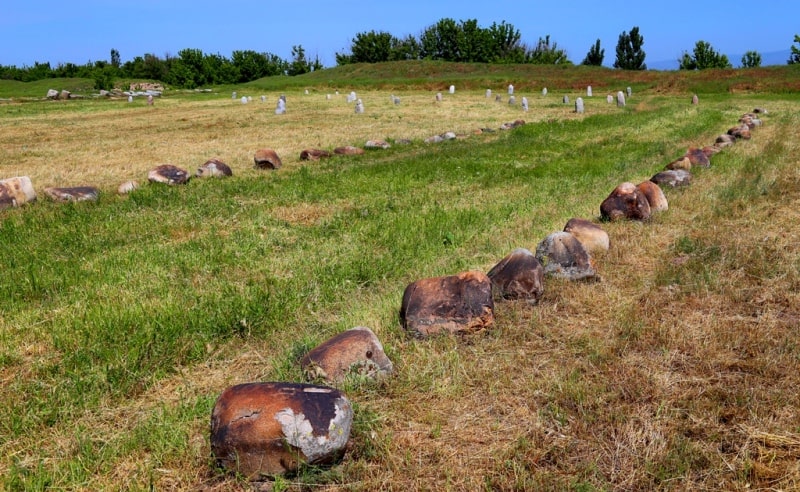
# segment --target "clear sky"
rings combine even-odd
[[[691,52],[698,40],[708,41],[720,54],[739,55],[751,49],[763,53],[788,50],[796,34],[800,34],[800,0],[725,1],[681,0],[654,2],[647,0],[564,1],[448,0],[404,0],[389,2],[377,0],[342,0],[331,2],[312,0],[271,1],[241,0],[206,2],[199,0],[140,0],[132,2],[40,0],[6,1],[0,9],[0,65],[32,66],[36,62],[85,64],[89,61],[109,60],[112,47],[120,52],[122,63],[147,53],[176,55],[184,47],[230,58],[234,50],[270,52],[290,61],[292,45],[303,45],[310,60],[317,56],[327,68],[335,65],[335,52],[348,52],[355,34],[372,30],[388,32],[398,37],[417,36],[427,27],[446,17],[461,20],[476,19],[482,28],[505,20],[521,32],[523,42],[532,47],[539,38],[549,34],[553,43],[566,50],[571,61],[579,64],[598,37],[605,52],[604,65],[613,64],[619,34],[637,25],[642,33],[648,66],[660,61],[677,60],[685,50]],[[730,60],[737,67],[739,58]]]

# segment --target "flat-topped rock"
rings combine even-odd
[[[97,201],[99,197],[99,189],[89,186],[79,186],[77,187],[48,187],[44,189],[44,194],[55,201],[64,202]]]
[[[544,269],[539,261],[532,252],[522,247],[514,250],[491,269],[487,274],[491,281],[495,296],[506,299],[524,299],[531,303],[537,303],[544,292]]]
[[[689,171],[681,169],[677,169],[675,170],[668,170],[660,172],[651,177],[650,180],[660,186],[678,187],[687,186],[691,184],[692,179],[692,175]]]
[[[368,140],[365,144],[365,149],[387,149],[392,146],[387,142],[382,140]]]
[[[492,325],[494,320],[494,305],[492,295],[492,284],[487,275],[481,272],[470,271],[455,275],[422,279],[408,285],[404,292],[400,313],[401,324],[410,333],[418,337],[426,337],[443,333],[464,335],[480,331]]]
[[[216,158],[212,158],[207,161],[197,169],[195,176],[199,178],[216,178],[229,177],[233,175],[231,168],[227,164]]]
[[[588,280],[590,281],[599,280],[591,258],[581,242],[575,236],[568,232],[557,232],[549,235],[536,246],[536,258],[542,263],[545,275],[572,281]]]
[[[278,169],[282,167],[282,162],[279,156],[273,149],[264,148],[256,151],[254,158],[254,167],[258,169]]]
[[[586,251],[591,255],[598,253],[604,253],[608,251],[610,247],[610,240],[607,232],[598,225],[588,220],[579,218],[571,218],[566,224],[563,231],[571,234],[577,238],[581,243]]]
[[[651,214],[649,202],[642,192],[638,190],[634,184],[629,182],[625,182],[616,187],[606,199],[602,203],[600,209],[601,217],[607,220],[618,220],[622,219],[639,220],[645,220],[649,218]]]
[[[27,176],[19,176],[0,180],[0,209],[14,207],[18,207],[24,204],[35,201],[37,197],[35,190],[29,177]]]
[[[220,394],[212,410],[210,438],[211,450],[220,466],[255,481],[265,475],[278,475],[297,471],[302,464],[325,464],[333,462],[342,455],[349,438],[353,417],[352,405],[342,392],[336,389],[317,385],[282,382],[243,383],[230,387]]]
[[[358,147],[352,146],[341,146],[343,147],[338,147],[334,149],[334,154],[339,155],[360,155],[365,153],[364,149]]]
[[[322,159],[327,158],[332,156],[331,152],[325,150],[317,149],[304,149],[300,154],[300,160],[315,161]]]
[[[162,183],[172,185],[186,184],[190,178],[188,171],[173,165],[166,164],[164,165],[160,165],[148,172],[148,181],[156,183]]]
[[[692,166],[697,166],[707,168],[711,165],[709,157],[701,148],[690,147],[686,152],[685,157],[688,158]]]
[[[301,359],[300,363],[306,378],[310,381],[321,380],[329,384],[340,384],[349,376],[355,376],[373,379],[378,379],[393,373],[393,364],[384,351],[383,346],[373,331],[365,327],[356,327],[335,335],[313,349]]]

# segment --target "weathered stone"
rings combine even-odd
[[[435,99],[437,102],[441,102],[443,99],[442,93],[440,92],[436,94]]]
[[[387,149],[392,146],[387,142],[382,140],[368,140],[365,144],[365,149]]]
[[[363,114],[365,110],[365,108],[362,100],[360,99],[359,98],[356,102],[355,109],[355,113],[358,114]]]
[[[237,93],[238,92],[234,91],[233,90],[231,98],[234,100],[237,99]]]
[[[548,91],[546,87],[545,86],[542,90],[542,95],[545,96],[548,94]]]
[[[753,113],[760,114],[767,114],[768,112],[767,110],[763,108],[758,107],[753,110]]]
[[[537,303],[544,291],[544,269],[533,253],[526,249],[518,248],[505,257],[488,272],[488,276],[492,283],[494,295],[501,298],[510,299],[524,299],[532,303]]]
[[[668,210],[668,202],[661,188],[655,183],[648,180],[637,185],[637,189],[645,196],[650,207],[651,213],[664,211]]]
[[[502,102],[502,96],[498,94],[495,98],[495,102]]]
[[[364,150],[360,148],[352,146],[341,146],[343,147],[338,147],[334,149],[334,154],[341,155],[357,155],[364,154]]]
[[[265,148],[257,150],[254,156],[254,167],[258,169],[279,169],[282,165],[282,161],[276,152],[272,149]]]
[[[716,137],[715,144],[719,147],[724,147],[732,145],[735,143],[736,139],[734,136],[727,134],[723,134]]]
[[[718,147],[713,145],[711,146],[705,146],[701,149],[704,154],[710,159],[710,157],[720,152],[721,150],[722,149]]]
[[[356,327],[338,334],[327,340],[313,349],[301,359],[300,363],[307,381],[323,380],[329,384],[338,384],[343,382],[347,376],[353,375],[370,379],[379,379],[393,372],[393,364],[384,351],[382,344],[371,329],[364,327]]]
[[[514,93],[514,86],[511,84],[509,84],[508,87],[508,93],[509,95],[513,95]]]
[[[694,95],[693,96],[691,102],[692,105],[697,105],[699,102],[698,96],[696,94]]]
[[[29,177],[27,176],[19,176],[0,180],[0,209],[14,207],[18,207],[24,204],[35,201],[37,197],[35,190]]]
[[[281,115],[286,113],[286,104],[284,99],[279,98],[276,104],[275,113],[277,115]]]
[[[730,128],[727,133],[737,139],[742,139],[747,140],[751,138],[751,134],[750,129],[747,125],[742,125]]]
[[[392,96],[392,101],[394,105],[398,105],[401,103],[401,99],[400,98],[396,96]]]
[[[210,437],[211,450],[219,465],[230,471],[254,480],[266,475],[277,475],[297,471],[301,464],[324,464],[333,462],[341,456],[348,441],[353,418],[352,404],[339,390],[319,385],[277,382],[240,384],[228,388],[220,394],[212,410]]]
[[[587,85],[587,97],[591,97],[593,96],[593,92],[592,87],[590,84],[588,87]]]
[[[568,104],[570,103],[570,99],[568,95],[564,95],[562,98],[562,103],[564,104]]]
[[[623,92],[622,91],[618,91],[616,100],[617,102],[617,106],[620,107],[625,107],[626,103],[625,96]]]
[[[660,172],[651,177],[650,180],[660,186],[666,186],[675,187],[688,186],[692,180],[692,175],[688,170],[680,169],[676,169],[674,170],[668,170]]]
[[[53,89],[49,89],[46,94],[46,98],[49,99],[53,100],[58,99],[59,93],[57,90]]]
[[[677,169],[690,170],[692,166],[691,162],[689,158],[685,156],[680,158],[667,164],[666,169],[673,170]]]
[[[211,177],[215,178],[220,177],[228,177],[233,175],[232,170],[227,164],[216,158],[211,158],[196,170],[195,176],[199,178],[206,178]]]
[[[568,232],[556,232],[546,237],[536,248],[536,257],[542,264],[546,275],[571,281],[586,280],[599,280],[590,256],[577,237]]]
[[[131,95],[129,95],[127,99],[128,103],[132,103],[134,101],[134,97]]]
[[[577,238],[581,243],[586,251],[591,255],[598,253],[604,253],[608,251],[610,247],[610,240],[607,232],[598,225],[588,220],[577,218],[572,218],[566,224],[563,231],[571,234]]]
[[[148,95],[147,98],[147,105],[151,106],[154,105],[154,98],[152,95]]]
[[[446,132],[441,135],[444,140],[452,140],[457,138],[457,136],[455,132],[449,131],[447,132]]]
[[[97,188],[89,186],[80,186],[78,187],[48,187],[44,189],[44,193],[50,198],[55,201],[64,202],[97,201],[99,197],[99,191]]]
[[[306,160],[317,161],[326,158],[331,157],[331,153],[327,151],[319,149],[306,149],[300,152],[300,160]]]
[[[514,96],[510,96],[508,102],[508,104],[513,106],[514,105],[516,104],[516,97]]]
[[[266,96],[262,95],[260,96],[260,100],[262,103],[266,102]]]
[[[71,92],[66,90],[61,90],[57,99],[66,100],[70,99],[71,95]]]
[[[528,101],[526,97],[524,97],[523,96],[521,106],[522,104],[522,109],[527,112],[529,110],[529,106]]]
[[[139,184],[136,180],[131,180],[122,183],[118,186],[117,193],[121,195],[128,194],[139,188]]]
[[[426,143],[439,143],[444,141],[444,138],[440,135],[434,135],[424,139],[425,144]]]
[[[247,104],[249,101],[247,97],[246,96],[242,96],[241,99],[241,103],[243,104]]]
[[[649,202],[642,192],[641,193],[633,183],[625,182],[616,187],[612,192],[602,203],[600,209],[601,215],[604,219],[609,220],[629,219],[634,220],[645,220],[649,218],[651,214]]]
[[[706,168],[710,167],[710,160],[703,150],[695,147],[690,147],[685,155],[686,158],[688,158],[692,166],[697,166]]]
[[[488,99],[489,98],[491,98],[492,92],[492,90],[490,89],[486,89],[485,97]]]
[[[584,103],[583,99],[580,97],[578,97],[575,102],[575,112],[578,114],[582,114],[585,112]]]
[[[632,95],[632,89],[629,85],[626,89],[626,92],[629,99]]]
[[[404,292],[400,313],[401,324],[407,331],[419,337],[425,337],[441,333],[460,334],[471,334],[491,326],[494,320],[494,306],[490,279],[484,273],[471,271],[455,275],[422,279],[408,285]]]
[[[452,94],[456,93],[455,92],[455,87],[454,85],[450,85],[449,89],[449,93]]]
[[[611,94],[607,95],[607,102],[608,104],[612,104],[614,102],[614,98]]]
[[[148,181],[158,183],[162,183],[172,185],[186,184],[190,178],[190,174],[185,170],[176,166],[168,164],[160,165],[148,172]]]

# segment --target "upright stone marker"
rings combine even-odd
[[[608,104],[612,104],[614,100],[613,96],[610,94],[608,95],[607,96],[607,102]]]
[[[502,101],[502,97],[498,94],[495,98],[495,102],[500,102]]]
[[[509,99],[508,104],[511,105],[515,105],[516,101],[516,100],[515,96],[510,96]]]
[[[128,98],[128,102],[131,103],[132,103],[134,99],[132,95],[129,95]]]
[[[508,93],[509,95],[513,95],[514,91],[514,86],[511,84],[509,84],[508,89]]]
[[[617,96],[617,106],[620,107],[624,107],[626,103],[625,100],[625,96],[623,92],[622,91],[618,91]]]
[[[452,94],[456,93],[455,92],[455,87],[454,85],[450,85],[449,89],[449,93]]]
[[[233,100],[237,99],[237,93],[238,92],[234,91],[232,93],[232,98]]]
[[[280,115],[285,114],[286,110],[286,105],[284,99],[279,98],[276,106],[275,113],[276,115]]]
[[[579,114],[583,114],[584,112],[584,102],[582,98],[578,97],[575,102],[575,112]]]
[[[148,95],[147,100],[147,104],[151,106],[154,104],[154,99],[152,95]]]
[[[692,105],[697,105],[699,102],[698,96],[695,93],[692,98]]]
[[[542,95],[545,96],[547,95],[548,91],[546,87],[545,86],[542,90]]]
[[[526,97],[523,97],[522,100],[522,109],[527,112],[529,110],[528,101]]]
[[[562,102],[565,104],[569,104],[570,102],[569,96],[568,95],[564,95],[562,99]]]
[[[492,92],[492,90],[487,88],[485,96],[487,99],[490,98],[491,98]]]
[[[591,97],[593,96],[592,91],[592,86],[590,85],[588,86],[587,87],[587,97]]]
[[[242,96],[241,99],[241,103],[243,104],[247,104],[248,102],[248,98],[246,96]]]
[[[363,114],[364,112],[364,105],[362,100],[358,99],[355,106],[355,113],[359,114]]]
[[[266,101],[266,96],[262,95],[261,97],[260,95],[260,99],[262,103]]]
[[[628,98],[630,98],[632,95],[632,89],[629,85],[626,90]]]
[[[437,102],[441,102],[443,99],[443,97],[441,92],[438,92],[435,97],[435,99]]]

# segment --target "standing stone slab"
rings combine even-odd
[[[355,113],[358,114],[363,114],[365,109],[364,106],[362,99],[358,99],[355,106]]]
[[[279,169],[282,165],[282,161],[276,152],[272,149],[265,148],[257,150],[254,156],[254,167],[258,169]]]
[[[163,165],[160,165],[148,172],[148,181],[156,183],[162,183],[170,185],[180,185],[188,183],[191,176],[186,170],[170,164]]]
[[[590,85],[588,86],[587,87],[587,97],[592,97],[592,86]]]
[[[495,296],[506,299],[523,299],[533,304],[538,302],[544,291],[544,269],[539,261],[532,252],[523,248],[518,248],[505,257],[488,272],[488,276],[491,280]]]
[[[612,104],[614,101],[614,97],[610,94],[608,95],[607,96],[607,102],[608,104]]]
[[[508,93],[509,95],[513,95],[514,93],[514,86],[511,84],[509,84],[508,87]]]
[[[645,196],[633,183],[625,182],[616,187],[612,192],[602,203],[600,207],[601,217],[606,220],[618,220],[622,219],[639,220],[645,220],[649,218],[651,214],[649,202]]]
[[[400,320],[403,327],[412,334],[418,337],[426,337],[443,333],[457,334],[461,335],[475,333],[492,325],[494,320],[494,305],[492,295],[492,284],[487,275],[481,272],[469,271],[457,275],[422,279],[408,285],[403,296],[400,312]]]
[[[590,255],[597,253],[604,253],[608,251],[610,247],[610,242],[608,233],[595,223],[584,219],[577,218],[573,218],[568,221],[562,232],[568,232],[578,239]]]
[[[527,112],[529,110],[529,106],[528,101],[526,97],[523,97],[522,100],[522,109]]]
[[[454,85],[450,85],[449,89],[449,93],[452,94],[456,93],[455,92],[455,87]]]
[[[629,99],[632,95],[632,89],[629,85],[626,89],[627,96]]]
[[[514,105],[516,104],[516,100],[515,96],[510,96],[509,99],[508,104],[513,106]]]
[[[575,236],[567,232],[556,232],[546,237],[536,248],[536,257],[543,265],[545,274],[554,277],[572,281],[583,280],[599,280],[590,256],[581,243]]]
[[[570,99],[568,95],[564,95],[562,98],[562,103],[564,104],[568,104],[570,103]]]
[[[583,99],[580,97],[578,97],[575,102],[575,112],[579,114],[583,114],[585,112],[584,103]]]
[[[276,105],[275,112],[276,115],[281,115],[286,113],[286,104],[284,99],[279,98]]]
[[[211,450],[219,465],[228,470],[254,480],[266,475],[277,475],[297,471],[301,464],[324,464],[333,462],[341,456],[348,441],[353,418],[352,403],[338,390],[324,386],[283,382],[242,383],[228,388],[220,394],[212,410],[210,438]]]
[[[441,102],[443,99],[443,97],[441,92],[438,92],[435,97],[435,99],[437,102]]]
[[[0,180],[0,209],[14,207],[18,207],[24,204],[35,201],[37,197],[35,190],[29,177],[27,176],[20,176],[6,179]]]
[[[492,90],[490,89],[486,89],[485,97],[488,99],[489,98],[491,98],[492,92]]]
[[[548,94],[548,91],[546,87],[545,86],[542,90],[542,95],[545,96]]]
[[[693,95],[691,102],[692,105],[698,105],[699,101],[699,99],[697,95]]]
[[[619,107],[625,107],[626,103],[625,96],[623,92],[622,91],[618,91],[617,95],[617,99],[616,99],[618,108]]]
[[[307,380],[312,381],[320,379],[329,384],[340,384],[350,375],[373,379],[379,379],[393,373],[393,364],[386,354],[380,341],[373,331],[365,327],[356,327],[333,336],[307,353],[301,360],[300,364]]]

